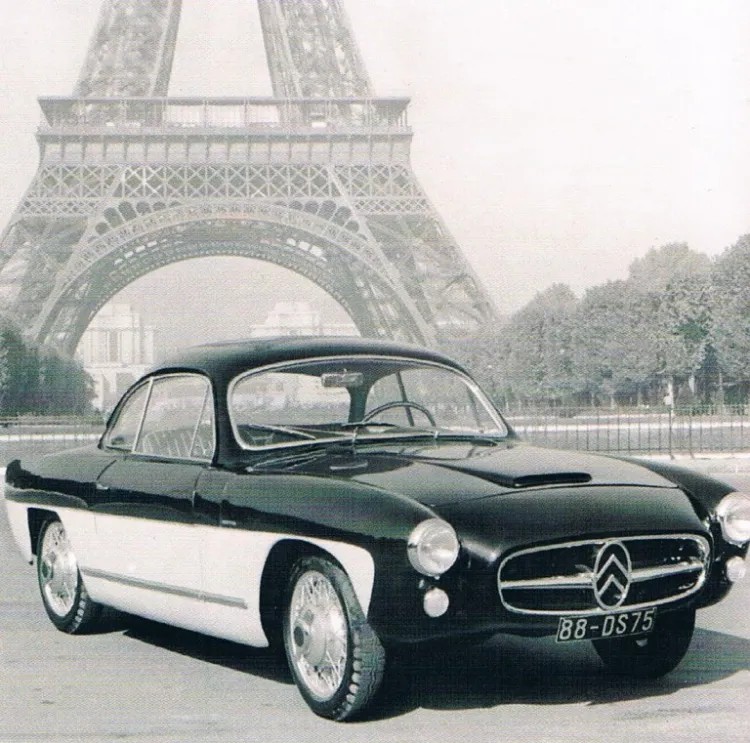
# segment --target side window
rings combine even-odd
[[[214,444],[213,402],[208,381],[198,375],[177,374],[154,379],[141,429],[134,448],[134,452],[168,458],[209,460],[213,454]]]
[[[145,403],[148,396],[149,384],[145,383],[135,390],[124,403],[117,417],[105,438],[104,442],[107,447],[130,451],[133,447],[142,420]]]

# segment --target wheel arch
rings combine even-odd
[[[294,564],[303,557],[316,556],[329,560],[345,572],[351,582],[365,617],[368,612],[374,581],[374,562],[370,553],[362,547],[325,540],[310,540],[295,538],[288,538],[276,542],[266,558],[260,582],[259,608],[262,627],[270,643],[274,645],[281,641],[281,628],[284,605],[284,599],[289,577]]]
[[[37,508],[29,508],[27,512],[28,526],[30,542],[30,551],[33,556],[37,556],[37,547],[42,527],[44,523],[51,519],[56,519],[61,520],[59,514],[52,510]]]

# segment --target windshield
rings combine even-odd
[[[350,358],[335,357],[280,365],[240,375],[229,388],[229,410],[235,435],[244,448],[254,448],[307,443],[311,441],[400,437],[419,435],[505,437],[508,432],[502,420],[483,394],[469,378],[451,368],[411,359],[357,356]]]

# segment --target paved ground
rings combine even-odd
[[[666,679],[648,683],[625,682],[606,673],[588,645],[557,646],[554,641],[501,638],[469,651],[443,651],[390,668],[385,696],[368,721],[342,725],[315,718],[301,701],[282,662],[271,654],[131,618],[104,634],[73,638],[56,631],[46,618],[38,598],[33,569],[23,562],[11,543],[4,510],[0,507],[0,735],[1,743],[134,741],[140,743],[276,741],[407,742],[458,741],[532,743],[607,743],[651,741],[747,741],[750,724],[750,579],[719,606],[701,612],[693,645],[682,665]],[[719,473],[739,487],[750,488],[750,458],[734,457],[682,463]]]

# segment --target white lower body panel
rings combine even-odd
[[[187,629],[254,646],[265,647],[268,643],[260,618],[260,587],[265,563],[275,544],[288,539],[305,542],[327,552],[341,564],[349,577],[364,614],[368,613],[374,580],[374,562],[368,550],[339,541],[201,525],[171,523],[148,519],[93,513],[87,509],[54,508],[64,526],[91,598],[95,601],[122,611]],[[30,505],[6,501],[8,516],[14,537],[25,559],[33,563],[33,549],[29,535],[28,512]]]

